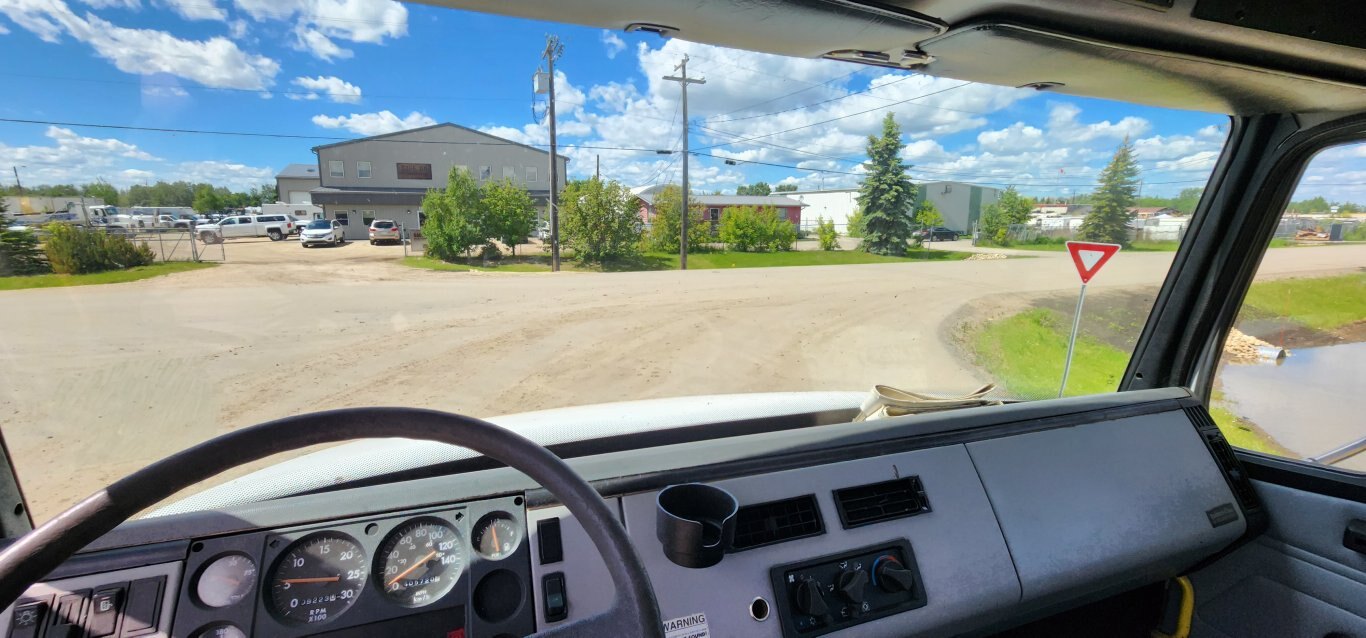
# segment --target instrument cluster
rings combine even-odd
[[[532,629],[531,620],[505,614],[490,616],[482,610],[494,607],[505,610],[509,596],[521,599],[515,609],[529,608],[530,584],[523,503],[520,497],[471,503],[377,519],[362,519],[196,541],[192,546],[185,585],[176,613],[174,635],[195,638],[231,638],[242,635],[301,636],[310,635],[347,636],[350,632],[448,636],[471,623],[498,630]],[[478,599],[486,581],[499,583],[497,606]]]

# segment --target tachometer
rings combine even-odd
[[[522,532],[520,525],[508,514],[501,512],[494,512],[485,516],[476,524],[472,533],[472,542],[477,552],[483,557],[490,560],[500,560],[509,556],[517,549],[521,542]]]
[[[271,607],[276,616],[284,622],[297,625],[325,623],[338,617],[352,606],[360,595],[368,576],[368,560],[362,548],[349,536],[331,532],[321,532],[301,539],[290,546],[275,563],[268,578],[271,588]]]
[[[391,532],[382,543],[376,561],[375,571],[378,584],[386,597],[395,602],[410,607],[421,607],[435,602],[451,590],[459,579],[465,565],[464,548],[456,529],[444,521],[434,518],[421,518],[406,522]]]

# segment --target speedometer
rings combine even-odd
[[[271,607],[278,619],[289,624],[300,625],[325,623],[338,617],[353,605],[362,591],[368,576],[368,560],[362,548],[349,536],[332,532],[321,532],[298,540],[288,548],[275,563],[268,578],[271,589]]]
[[[465,551],[457,531],[446,522],[435,518],[421,518],[406,522],[392,531],[381,544],[376,561],[376,579],[385,596],[395,602],[408,607],[420,607],[436,602],[454,587],[464,569]]]

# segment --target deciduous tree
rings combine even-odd
[[[615,181],[606,182],[596,178],[569,183],[560,197],[560,229],[564,244],[572,249],[576,258],[585,262],[604,262],[626,258],[638,254],[642,229],[639,211],[635,198],[626,187]]]

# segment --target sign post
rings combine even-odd
[[[1121,249],[1121,245],[1100,243],[1067,241],[1066,247],[1082,280],[1078,301],[1073,320],[1058,397],[1063,397],[1067,383],[1079,328],[1087,285],[1091,279],[1109,259]]]

